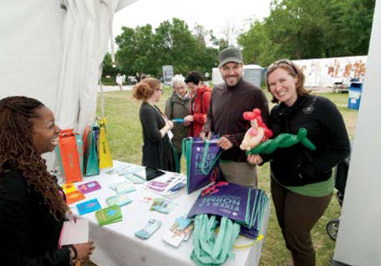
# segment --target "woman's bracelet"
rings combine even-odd
[[[77,259],[78,254],[77,250],[74,245],[70,245],[68,246],[70,250],[71,249],[73,251],[74,255],[73,260]]]

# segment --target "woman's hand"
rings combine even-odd
[[[167,133],[169,131],[173,128],[174,125],[173,122],[167,119],[165,119],[166,124],[165,125],[164,127],[160,129],[161,137],[163,138]]]
[[[174,125],[172,121],[171,120],[167,120],[166,122],[169,127],[169,129],[172,129]]]
[[[257,165],[263,163],[263,160],[261,156],[257,154],[251,154],[253,155],[248,155],[247,158],[247,162],[252,165]]]
[[[88,260],[94,249],[95,248],[94,243],[95,242],[91,241],[87,243],[77,244],[73,245],[74,247],[77,251],[77,259],[82,260]]]

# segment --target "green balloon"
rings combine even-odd
[[[302,145],[311,150],[316,150],[316,146],[307,138],[307,130],[304,128],[300,128],[298,131],[297,135],[293,134],[285,133],[279,134],[276,138],[272,139],[266,141],[261,143],[254,148],[249,151],[245,153],[249,155],[254,154],[261,154],[259,153],[269,154],[273,152],[278,148],[283,148],[292,146],[300,142]]]

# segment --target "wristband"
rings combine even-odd
[[[78,253],[76,248],[74,247],[76,246],[70,245],[69,244],[69,248],[74,252],[74,256],[73,260],[77,259]]]

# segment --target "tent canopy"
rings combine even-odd
[[[23,95],[39,99],[55,113],[57,124],[63,128],[74,128],[81,131],[85,125],[94,121],[100,68],[112,33],[112,20],[115,12],[138,0],[85,0],[81,1],[69,0],[55,1],[33,0],[0,1],[0,31],[2,36],[0,44],[0,79],[2,83],[0,90],[0,98],[15,95]]]

